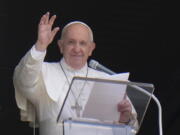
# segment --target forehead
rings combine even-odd
[[[67,27],[66,28],[64,32],[64,35],[66,38],[70,37],[72,38],[75,37],[73,38],[77,37],[81,38],[85,38],[89,39],[90,38],[90,34],[89,29],[85,26],[81,24],[77,23],[78,24],[72,24]]]

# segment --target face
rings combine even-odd
[[[65,60],[68,65],[75,69],[79,69],[83,67],[86,64],[87,60],[92,53],[95,47],[95,43],[91,41],[90,34],[90,33],[87,27],[81,24],[73,24],[69,26],[68,27],[62,39],[58,41],[58,43],[60,50],[63,55]]]

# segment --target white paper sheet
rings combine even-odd
[[[106,121],[110,122],[119,120],[120,114],[117,110],[117,104],[123,99],[126,92],[126,87],[128,87],[124,84],[110,83],[95,82],[94,85],[94,86],[89,97],[89,99],[86,105],[83,113],[83,117],[88,118],[96,119],[101,120],[104,122]],[[116,74],[109,77],[110,80],[120,80],[124,81],[128,80],[129,76],[129,73],[122,73],[120,74]]]

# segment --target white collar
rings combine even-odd
[[[62,58],[60,62],[60,63],[65,70],[74,74],[86,74],[87,72],[87,67],[88,69],[87,63],[80,69],[76,70],[78,69],[74,69],[71,67],[66,63],[64,58]]]

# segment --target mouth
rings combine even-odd
[[[73,58],[83,58],[83,55],[72,55]]]

